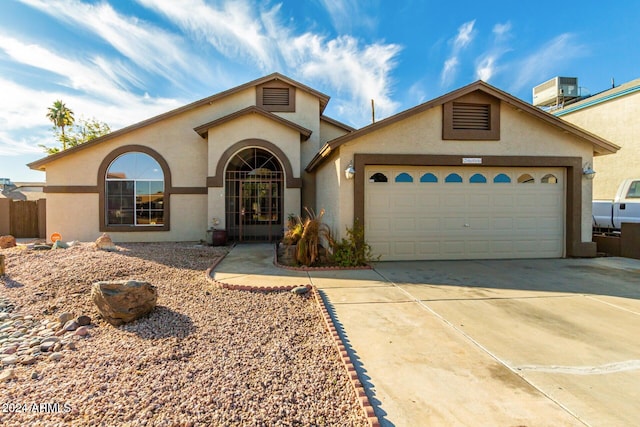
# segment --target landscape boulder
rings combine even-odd
[[[155,308],[157,300],[157,291],[156,287],[147,282],[131,280],[126,281],[104,281],[93,283],[91,291],[91,297],[99,312],[106,321],[115,326],[121,325],[139,318],[149,313]]]
[[[4,249],[11,248],[16,246],[16,240],[14,236],[10,235],[3,235],[5,236],[0,236],[0,249]]]
[[[109,235],[105,233],[103,233],[95,242],[97,248],[103,250],[109,251],[113,251],[117,250],[117,249],[114,243]]]

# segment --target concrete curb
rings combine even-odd
[[[209,282],[222,289],[241,291],[260,292],[269,292],[290,291],[295,288],[300,286],[304,286],[312,293],[317,306],[320,311],[326,327],[334,341],[340,358],[342,361],[353,388],[353,389],[370,427],[380,427],[380,423],[371,404],[363,386],[359,379],[354,365],[347,351],[344,343],[338,332],[331,316],[325,302],[320,295],[316,287],[310,284],[302,285],[276,286],[266,286],[262,287],[246,285],[235,285],[226,283],[213,279],[212,274],[217,266],[224,258],[226,254],[215,259],[211,265],[206,271],[206,276]],[[277,258],[277,246],[274,257],[274,265]]]
[[[297,287],[304,286],[311,290],[313,286],[310,284],[306,284],[282,286],[262,286],[240,285],[231,284],[216,280],[212,276],[213,273],[218,264],[223,260],[226,255],[221,256],[214,260],[211,266],[206,271],[206,276],[209,282],[222,289],[243,291],[262,292],[290,291]]]
[[[296,271],[328,271],[351,270],[371,270],[374,268],[370,265],[351,267],[330,266],[320,267],[293,266],[291,266],[280,264],[278,258],[278,245],[277,242],[274,246],[274,258],[273,263],[276,267],[287,270]]]

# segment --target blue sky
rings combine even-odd
[[[0,176],[16,181],[45,180],[44,173],[29,170],[25,164],[45,156],[38,144],[55,145],[51,124],[46,117],[47,107],[60,98],[81,118],[98,118],[115,130],[276,71],[283,73],[332,97],[325,114],[358,128],[370,121],[370,98],[375,100],[377,118],[384,118],[480,79],[531,103],[531,88],[555,76],[578,77],[583,93],[597,93],[610,87],[612,77],[617,85],[640,77],[640,1],[466,1],[300,0],[288,1],[218,0],[1,0],[0,11]]]

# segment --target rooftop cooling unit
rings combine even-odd
[[[570,100],[578,97],[578,79],[574,77],[556,77],[533,88],[533,105],[538,107],[543,106],[550,106]]]

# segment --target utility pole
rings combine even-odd
[[[375,123],[375,112],[374,99],[371,99],[371,103],[372,117],[372,123]]]

